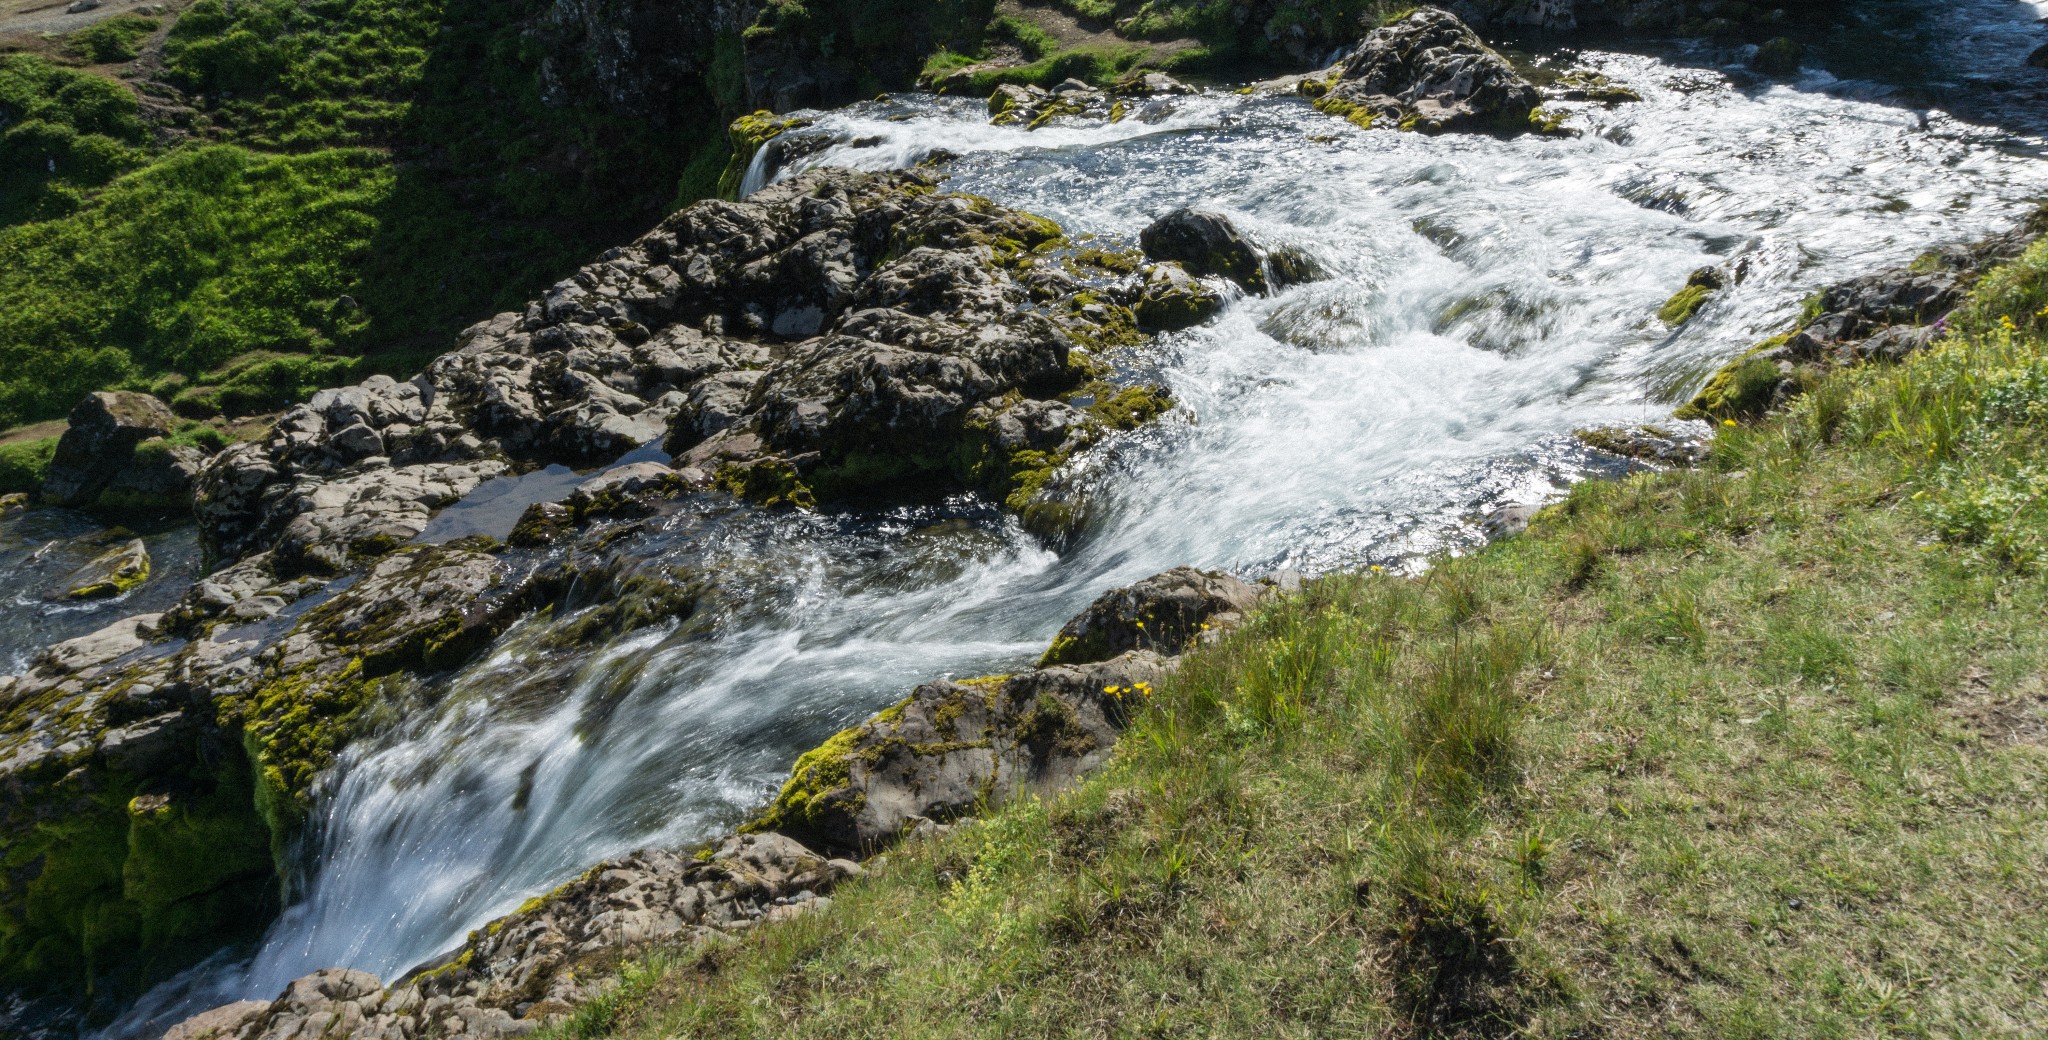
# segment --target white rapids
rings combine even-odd
[[[642,845],[704,840],[767,799],[797,753],[933,677],[1001,670],[1028,661],[1064,620],[1102,590],[1184,562],[1260,577],[1287,566],[1309,573],[1373,564],[1400,566],[1477,544],[1477,521],[1497,505],[1543,501],[1600,466],[1570,436],[1575,427],[1658,420],[1716,364],[1785,326],[1818,287],[2008,227],[2048,185],[2035,140],[1901,104],[1888,90],[1812,72],[1791,85],[1745,81],[1711,65],[1589,50],[1578,60],[1643,93],[1640,104],[1572,105],[1576,139],[1423,136],[1357,129],[1296,99],[1217,92],[1148,105],[1114,125],[993,128],[979,101],[908,95],[815,116],[846,141],[804,161],[885,169],[950,151],[947,186],[1043,214],[1105,246],[1132,246],[1145,223],[1180,205],[1222,210],[1263,243],[1303,248],[1329,272],[1327,280],[1233,303],[1216,321],[1134,350],[1180,403],[1173,417],[1101,456],[1090,478],[1101,506],[1086,537],[1055,553],[973,502],[902,509],[881,517],[803,516],[690,541],[697,560],[751,574],[758,596],[710,627],[656,628],[568,659],[535,650],[548,622],[525,625],[456,679],[440,711],[348,753],[305,850],[303,891],[256,949],[227,952],[155,991],[108,1033],[141,1036],[215,1003],[272,996],[294,976],[342,965],[392,977],[592,863]],[[1695,268],[1743,261],[1748,273],[1674,333],[1654,313]]]

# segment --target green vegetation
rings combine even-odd
[[[226,4],[199,0],[170,29],[155,90],[182,90],[197,109],[188,126],[156,126],[126,85],[28,55],[0,56],[0,429],[64,413],[84,391],[118,385],[178,396],[185,415],[259,411],[377,370],[403,374],[443,349],[466,322],[522,302],[576,262],[645,228],[673,201],[699,141],[724,165],[723,119],[714,107],[655,118],[620,110],[603,96],[589,67],[556,67],[556,98],[541,98],[543,47],[531,24],[547,7],[536,0],[465,0]],[[69,49],[87,60],[115,60],[147,33],[142,21],[113,19],[72,37]]]
[[[51,436],[0,444],[0,494],[27,493],[36,491],[40,488],[44,472],[54,455],[58,437]]]
[[[0,225],[60,216],[80,207],[88,191],[145,162],[147,134],[136,98],[118,83],[95,75],[64,68],[36,56],[0,56]],[[0,411],[0,425],[12,425],[5,412]],[[18,270],[2,247],[0,253]]]
[[[1638,1036],[2031,1036],[2048,1017],[2048,889],[2037,838],[2048,825],[2048,492],[2048,342],[1989,301],[2040,308],[2043,248],[1982,283],[1976,319],[1907,364],[1839,370],[1757,425],[1723,425],[1705,466],[1581,485],[1519,537],[1411,576],[1333,575],[1268,603],[1235,634],[1193,654],[1132,723],[1113,763],[1068,794],[1022,800],[942,838],[905,845],[820,913],[707,948],[661,955],[561,1034],[596,1037],[1225,1035]]]
[[[143,41],[159,28],[157,19],[133,14],[122,14],[96,23],[73,34],[69,41],[73,53],[91,63],[102,64],[132,61],[140,54]]]

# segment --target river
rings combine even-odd
[[[527,622],[456,678],[439,711],[351,749],[327,789],[304,854],[300,896],[255,948],[229,951],[156,990],[105,1035],[139,1037],[214,1003],[272,996],[292,977],[337,964],[392,977],[593,862],[639,846],[700,841],[728,829],[772,795],[796,754],[935,677],[1002,671],[1030,661],[1066,618],[1104,589],[1186,562],[1253,576],[1377,565],[1400,568],[1478,544],[1480,519],[1499,505],[1546,501],[1576,480],[1615,468],[1576,445],[1575,427],[1658,420],[1716,364],[1785,326],[1818,287],[2009,226],[2048,186],[2026,116],[2048,78],[2022,61],[2044,38],[2029,4],[1976,0],[1946,5],[1871,4],[1872,17],[1936,6],[1933,36],[1969,35],[1976,47],[1924,48],[1900,82],[1882,82],[1853,30],[1817,54],[1839,67],[1772,84],[1739,71],[1740,51],[1693,44],[1630,53],[1583,50],[1575,60],[1643,93],[1639,104],[1570,106],[1578,138],[1429,137],[1354,128],[1295,99],[1217,91],[1140,105],[1122,123],[1025,129],[988,126],[981,101],[906,94],[817,116],[847,141],[805,161],[882,169],[950,151],[948,187],[1040,213],[1107,246],[1133,245],[1144,224],[1179,205],[1222,210],[1261,241],[1308,251],[1330,277],[1271,296],[1236,299],[1214,322],[1133,349],[1129,361],[1170,387],[1179,406],[1165,421],[1102,452],[1084,478],[1098,507],[1084,536],[1056,552],[971,497],[862,514],[681,516],[628,550],[719,576],[725,595],[687,623],[648,629],[601,647],[564,651],[545,638],[564,618]],[[1675,332],[1654,314],[1696,267],[1741,263],[1747,273]]]

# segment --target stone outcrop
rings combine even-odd
[[[282,415],[268,439],[225,450],[203,473],[197,509],[207,547],[221,559],[268,551],[279,575],[342,572],[419,534],[434,511],[517,464],[601,461],[663,437],[686,484],[722,486],[758,501],[801,504],[878,479],[943,479],[976,486],[1005,501],[1039,468],[1109,431],[1103,417],[1074,409],[1069,435],[1021,465],[972,429],[975,409],[1014,407],[1080,390],[1098,374],[1088,355],[1137,336],[1128,306],[1081,299],[1090,286],[1135,301],[1137,286],[1111,287],[1126,276],[1073,258],[1040,265],[1062,241],[1057,225],[974,197],[938,194],[926,174],[820,170],[770,188],[743,203],[706,202],[681,211],[632,245],[611,251],[518,313],[506,313],[467,330],[457,349],[408,383],[381,377],[321,394]]]
[[[0,895],[0,968],[16,981],[92,980],[87,967],[109,974],[198,953],[260,927],[278,891],[273,852],[289,842],[309,804],[314,779],[357,732],[406,690],[403,671],[455,660],[478,647],[502,619],[488,610],[503,573],[496,558],[456,548],[432,547],[391,555],[360,579],[281,626],[268,618],[319,587],[317,582],[276,584],[233,567],[198,584],[175,615],[138,615],[45,650],[25,674],[0,680],[0,854],[19,866]],[[191,632],[190,639],[166,638],[172,629]]]
[[[1980,274],[1997,263],[2017,257],[2048,230],[2048,210],[2036,212],[2018,228],[1975,243],[1932,250],[1911,265],[1859,277],[1828,287],[1809,301],[1807,313],[1793,330],[1762,342],[1720,369],[1676,414],[1684,419],[1752,419],[1800,394],[1828,369],[1866,362],[1896,362],[1932,344],[1946,328],[1950,314],[1965,301]]]
[[[1384,123],[1429,133],[1457,130],[1484,130],[1507,133],[1555,129],[1554,120],[1540,112],[1541,94],[1504,58],[1486,46],[1472,30],[1447,10],[1423,7],[1368,34],[1350,54],[1322,76],[1302,80],[1302,91],[1316,96],[1315,107],[1367,127]]]
[[[70,412],[67,429],[59,441],[40,488],[44,499],[59,506],[88,505],[99,497],[130,462],[140,444],[170,433],[178,423],[175,416],[164,403],[148,395],[127,390],[90,393]]]

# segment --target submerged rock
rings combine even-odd
[[[1140,328],[1159,331],[1175,331],[1202,323],[1221,309],[1223,302],[1221,295],[1189,274],[1183,265],[1174,262],[1156,264],[1147,271],[1143,292],[1134,309]]]
[[[1368,34],[1352,53],[1320,77],[1303,80],[1303,89],[1317,95],[1316,108],[1367,127],[1383,122],[1429,133],[1457,130],[1487,130],[1510,133],[1555,129],[1552,120],[1539,112],[1541,98],[1538,90],[1451,12],[1425,6]]]
[[[1719,270],[1713,267],[1704,267],[1694,271],[1689,277],[1684,287],[1667,300],[1658,311],[1659,320],[1673,327],[1681,326],[1690,320],[1711,295],[1723,288],[1724,280]]]
[[[1779,77],[1788,77],[1797,75],[1804,55],[1804,45],[1787,37],[1776,37],[1762,44],[1749,60],[1750,67],[1768,76]]]

